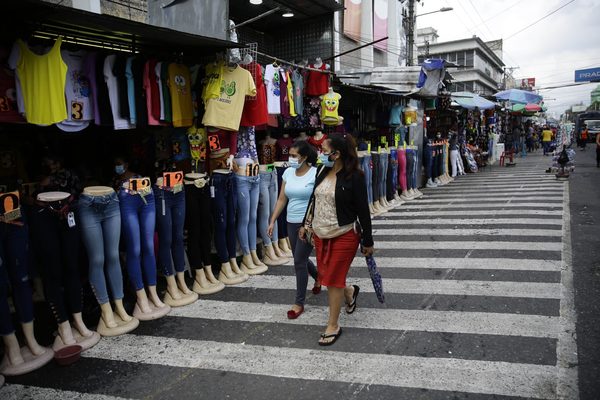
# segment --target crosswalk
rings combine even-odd
[[[370,399],[510,399],[578,399],[570,245],[568,183],[558,182],[534,165],[538,157],[530,157],[513,168],[496,168],[488,172],[462,177],[449,185],[424,191],[424,197],[396,208],[373,220],[376,259],[385,283],[386,305],[377,303],[363,258],[357,256],[350,269],[349,282],[361,286],[358,311],[340,318],[345,333],[331,349],[317,346],[317,339],[327,320],[327,294],[308,294],[306,312],[296,320],[288,320],[285,313],[294,298],[295,280],[293,266],[274,267],[240,285],[230,287],[186,307],[174,308],[166,318],[142,323],[132,334],[103,339],[74,366],[66,369],[50,365],[34,373],[10,380],[0,391],[1,399],[36,399],[75,398],[85,400],[108,400],[125,398],[274,399],[335,398]]]

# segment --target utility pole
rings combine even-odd
[[[414,43],[415,17],[415,0],[408,0],[408,21],[407,44],[407,66],[412,66],[414,63]]]

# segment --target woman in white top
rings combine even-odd
[[[317,156],[315,149],[305,141],[296,141],[289,150],[289,166],[284,173],[282,185],[278,199],[268,227],[268,234],[271,235],[278,217],[287,205],[287,220],[288,232],[294,258],[297,288],[295,303],[287,313],[288,319],[297,319],[304,310],[304,306],[309,273],[315,280],[315,285],[312,290],[315,295],[322,289],[318,281],[317,268],[309,258],[314,247],[309,243],[298,239],[298,235],[314,186],[316,175],[315,167]]]

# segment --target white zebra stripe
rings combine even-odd
[[[434,235],[461,236],[491,235],[502,236],[538,236],[559,237],[563,236],[561,230],[541,229],[455,229],[406,229],[400,228],[398,229],[373,229],[373,236],[389,235],[406,236],[430,236]]]
[[[373,225],[393,225],[397,226],[412,225],[476,225],[495,224],[518,225],[562,225],[562,220],[555,218],[549,219],[529,218],[520,218],[516,219],[512,218],[495,218],[473,219],[444,219],[438,218],[434,219],[430,218],[414,218],[405,220],[393,219],[379,219],[373,220]]]
[[[552,203],[554,204],[534,203],[523,203],[493,202],[483,203],[457,204],[451,201],[444,205],[440,204],[425,204],[413,203],[405,204],[400,207],[403,209],[420,209],[443,208],[471,208],[475,207],[482,208],[503,208],[507,207],[511,208],[528,207],[562,207],[562,204]]]
[[[556,272],[561,270],[561,262],[554,260],[532,259],[477,258],[403,258],[378,256],[376,253],[375,257],[378,268],[405,268],[428,269],[436,268],[447,269],[501,270],[536,271]],[[365,268],[365,261],[360,257],[356,257],[350,265],[355,268]],[[315,258],[310,258],[315,262]]]
[[[388,216],[391,214],[395,216],[417,217],[422,216],[438,216],[442,215],[455,216],[464,215],[468,216],[481,215],[489,216],[500,215],[514,215],[512,216],[531,215],[562,216],[563,211],[553,211],[531,210],[472,210],[440,211],[403,211],[401,209],[392,209],[382,216]]]
[[[556,197],[538,197],[534,196],[524,197],[517,197],[510,195],[506,196],[470,197],[461,196],[449,197],[437,199],[429,195],[427,197],[408,202],[403,207],[410,205],[415,205],[423,203],[441,202],[445,202],[446,204],[463,203],[475,204],[480,201],[487,201],[504,202],[508,203],[512,201],[538,201],[542,202],[547,201],[563,201],[562,196]]]
[[[542,251],[561,251],[562,247],[562,243],[558,242],[521,242],[491,241],[487,242],[467,241],[435,241],[431,242],[419,241],[384,241],[378,240],[375,248],[382,249],[415,250],[417,249],[422,250],[426,249],[431,250],[506,250],[525,251],[529,250]]]

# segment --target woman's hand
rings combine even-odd
[[[374,247],[372,246],[368,247],[363,247],[361,251],[363,255],[368,256],[372,256],[374,252]]]
[[[301,241],[306,242],[306,231],[305,227],[300,227],[299,231],[298,232],[298,236]]]
[[[268,227],[267,232],[268,236],[271,237],[272,237],[274,228],[274,222],[271,222]]]

